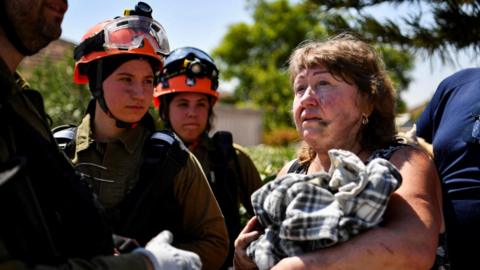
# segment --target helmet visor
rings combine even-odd
[[[130,50],[143,47],[144,40],[148,41],[154,49],[157,54],[166,55],[170,52],[169,45],[165,30],[163,28],[159,23],[147,17],[141,16],[126,16],[114,20],[104,27],[104,33],[105,40],[104,47],[106,48]]]

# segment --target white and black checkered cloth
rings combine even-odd
[[[328,173],[323,172],[309,175],[291,173],[268,183],[252,194],[252,204],[258,220],[265,228],[265,233],[247,247],[247,253],[256,263],[260,270],[272,268],[281,258],[297,255],[327,247],[347,240],[365,230],[375,226],[381,221],[390,195],[401,184],[401,176],[397,169],[387,160],[380,158],[373,159],[366,165],[353,153],[342,150],[330,150],[328,153],[331,160],[331,167]]]

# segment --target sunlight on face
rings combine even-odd
[[[360,129],[361,112],[358,105],[359,97],[357,86],[349,84],[339,78],[334,77],[325,67],[319,65],[315,67],[302,70],[295,78],[293,87],[294,91],[293,114],[295,124],[300,135],[312,147],[320,147],[328,149],[333,148],[344,148],[350,145],[357,143],[357,135]]]
[[[208,114],[210,106],[209,100],[206,95],[195,93],[180,93],[175,95],[169,106],[168,110],[169,120],[173,129],[181,138],[184,142],[189,143],[196,141],[206,128],[208,120]]]
[[[144,116],[148,109],[152,100],[154,78],[152,69],[149,63],[145,60],[131,60],[124,63],[115,70],[103,83],[104,98],[110,111],[116,119],[129,123],[134,123],[139,121]]]
[[[60,37],[62,31],[61,26],[65,12],[67,11],[68,5],[66,1],[60,0],[52,1],[30,0],[18,0],[14,1],[2,1],[2,7],[6,14],[2,14],[11,20],[11,24],[23,44],[30,52],[35,53],[47,45],[51,41]]]

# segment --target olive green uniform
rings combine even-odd
[[[114,207],[121,202],[137,183],[139,179],[140,169],[144,156],[143,148],[147,139],[151,136],[151,131],[140,124],[136,128],[129,129],[116,140],[104,143],[95,141],[92,137],[90,116],[88,113],[77,129],[75,154],[73,162],[81,172],[93,177],[90,181],[101,203],[108,209]],[[176,203],[180,208],[177,216],[164,217],[168,219],[178,219],[182,227],[179,231],[184,235],[188,235],[190,241],[179,243],[175,242],[175,234],[173,245],[178,248],[194,252],[200,256],[204,269],[218,269],[226,258],[228,247],[228,236],[223,217],[215,198],[196,158],[190,153],[186,164],[175,177],[173,190]],[[105,167],[100,168],[91,163]]]
[[[259,173],[250,157],[246,153],[244,149],[239,145],[233,143],[238,160],[239,168],[239,172],[238,172],[235,164],[233,159],[229,160],[228,166],[234,169],[239,176],[239,181],[242,182],[248,197],[250,197],[252,193],[262,186],[262,182]],[[215,147],[212,139],[207,136],[202,136],[202,137],[198,144],[192,151],[192,152],[198,160],[202,166],[204,172],[209,176],[212,174],[212,169],[209,154],[209,152],[215,151]],[[238,196],[240,202],[243,195],[240,188]]]
[[[30,99],[24,95],[23,89],[28,87],[24,81],[18,76],[14,77],[0,57],[0,90],[2,99],[0,109],[0,119],[7,117],[4,113],[3,106],[7,104],[13,110],[16,120],[27,126],[31,130],[32,140],[39,140],[47,144],[51,144],[53,151],[57,148],[52,136],[43,111],[43,103],[39,102],[34,105]],[[41,265],[35,261],[31,262],[27,265],[24,261],[12,259],[11,248],[6,243],[3,238],[0,238],[0,269],[35,269],[39,268],[47,270],[54,269],[147,269],[146,261],[141,254],[129,254],[118,257],[110,256],[98,256],[87,260],[79,258],[73,259],[69,259],[65,258],[54,265]],[[26,134],[18,134],[17,129],[13,125],[7,124],[2,119],[0,136],[0,165],[19,156],[16,149],[21,149],[25,142],[18,139]],[[50,172],[47,170],[41,173],[44,175],[29,171],[28,162],[34,162],[36,161],[26,159],[27,164],[25,173],[32,183],[43,183],[47,184],[50,179],[46,178]],[[73,257],[61,246],[56,246],[57,250],[65,255],[69,258]],[[39,205],[40,209],[44,212],[55,207],[44,205]],[[74,229],[65,226],[55,228],[67,232]],[[10,217],[1,212],[0,215],[3,222],[7,221]],[[48,243],[33,243],[43,250],[42,246],[48,247]],[[53,191],[56,193],[63,193],[62,187],[58,187]],[[45,154],[45,157],[53,153],[47,152],[37,153],[35,154]],[[70,170],[68,173],[72,173],[72,166],[66,168]],[[37,149],[31,149],[31,151],[44,151]],[[0,232],[4,235],[11,232]],[[0,191],[4,186],[0,184]],[[15,205],[8,205],[9,209]],[[103,235],[107,238],[111,235]],[[69,233],[77,233],[74,231]]]
[[[250,197],[253,192],[259,188],[262,184],[260,176],[253,162],[243,149],[239,145],[233,144],[233,149],[236,156],[224,157],[225,152],[220,156],[218,151],[224,151],[217,148],[213,139],[204,134],[199,141],[193,148],[192,151],[202,165],[202,167],[213,189],[221,208],[224,213],[227,229],[229,234],[230,244],[228,256],[226,261],[222,268],[226,269],[232,266],[234,249],[233,243],[241,230],[241,218],[239,210],[240,204],[244,206],[249,215],[253,215],[253,210],[251,206]],[[222,161],[225,157],[228,160]],[[226,166],[226,169],[221,169]]]

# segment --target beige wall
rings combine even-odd
[[[262,124],[262,114],[259,110],[245,109],[239,109],[229,105],[217,104],[214,108],[214,112],[216,116],[213,129],[212,134],[217,130],[226,130],[232,132],[234,142],[243,146],[253,146],[262,143],[262,135],[263,131]]]

